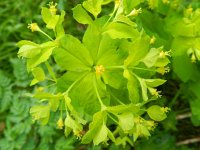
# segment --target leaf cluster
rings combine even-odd
[[[156,88],[166,82],[154,76],[157,73],[164,74],[169,71],[167,66],[170,62],[168,58],[170,52],[166,52],[162,46],[153,46],[153,39],[146,34],[144,30],[137,25],[134,11],[136,6],[141,3],[137,1],[132,2],[127,0],[114,2],[101,0],[87,0],[73,8],[73,15],[76,21],[88,26],[81,41],[70,34],[66,34],[62,24],[64,20],[65,12],[61,11],[60,15],[57,13],[56,4],[50,3],[49,8],[43,7],[41,12],[43,20],[47,29],[51,30],[54,34],[53,38],[46,33],[35,23],[30,24],[29,27],[32,31],[36,31],[45,35],[50,41],[39,44],[27,40],[23,40],[18,43],[19,49],[18,56],[27,59],[27,70],[33,74],[33,79],[30,85],[41,84],[45,82],[51,86],[55,87],[57,91],[48,92],[49,87],[44,87],[35,92],[33,97],[40,99],[40,104],[31,108],[30,112],[34,120],[39,120],[43,125],[48,122],[50,115],[50,111],[60,111],[60,117],[57,123],[59,129],[65,128],[65,134],[67,135],[72,131],[74,135],[82,139],[82,143],[86,144],[92,142],[96,145],[103,143],[107,143],[109,139],[118,145],[125,145],[127,141],[132,146],[139,136],[149,137],[151,132],[155,127],[155,121],[163,121],[166,117],[166,112],[170,109],[155,105],[146,105],[161,97],[160,92]],[[113,12],[110,14],[101,15],[102,7],[109,3],[113,4]],[[50,61],[52,58],[64,73],[60,76],[52,67]],[[114,131],[109,128],[114,125]],[[89,123],[88,132],[86,129]]]

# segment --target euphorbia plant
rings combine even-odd
[[[87,26],[87,28],[81,41],[72,35],[66,34],[62,25],[65,14],[63,10],[59,16],[55,4],[50,2],[49,8],[43,7],[41,12],[43,20],[47,28],[54,32],[55,37],[51,37],[40,28],[37,23],[33,23],[28,26],[32,31],[37,31],[47,36],[50,41],[44,43],[38,44],[31,41],[23,40],[18,43],[19,49],[18,55],[27,59],[27,70],[33,74],[33,78],[31,85],[39,84],[41,86],[40,82],[48,81],[49,86],[38,89],[33,97],[39,99],[41,104],[37,106],[33,106],[30,110],[33,120],[39,120],[43,125],[49,122],[50,111],[60,111],[60,117],[57,123],[59,129],[63,129],[67,137],[72,131],[75,136],[79,137],[84,144],[92,142],[96,145],[100,143],[105,143],[110,140],[117,144],[124,144],[127,142],[132,145],[136,141],[139,136],[150,137],[150,131],[154,129],[157,121],[161,121],[165,119],[168,108],[156,105],[152,105],[151,102],[161,98],[160,92],[156,88],[166,82],[165,80],[154,77],[156,73],[164,74],[169,71],[168,65],[169,61],[169,52],[164,51],[163,47],[154,47],[155,38],[147,35],[135,22],[135,17],[140,14],[142,10],[140,8],[136,9],[137,1],[127,0],[118,1],[108,0],[86,0],[82,4],[78,4],[73,10],[73,15],[76,21]],[[110,14],[101,14],[102,6],[113,2],[113,12]],[[50,59],[53,59],[64,73],[62,74],[55,72],[51,66]],[[56,89],[54,92],[48,92],[50,86]]]

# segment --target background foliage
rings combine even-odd
[[[105,145],[94,147],[87,145],[81,145],[78,140],[73,137],[65,138],[62,132],[56,129],[54,121],[58,119],[58,113],[51,117],[50,125],[42,126],[38,124],[33,124],[29,112],[30,107],[36,103],[36,100],[30,98],[26,95],[38,89],[35,87],[29,87],[31,76],[27,74],[24,62],[16,58],[17,51],[16,42],[22,39],[33,39],[36,43],[44,40],[43,36],[39,34],[33,34],[25,27],[32,21],[40,22],[41,18],[40,13],[41,7],[47,4],[50,1],[37,1],[27,0],[27,2],[10,0],[0,2],[0,90],[0,149],[4,150],[21,149],[29,150],[34,149],[67,149],[123,149],[112,145],[108,147]],[[145,27],[145,31],[159,40],[158,44],[162,43],[168,48],[172,47],[174,51],[172,55],[172,70],[165,78],[169,81],[161,87],[163,94],[162,102],[172,109],[166,120],[158,127],[149,140],[143,139],[137,142],[135,148],[137,150],[163,149],[165,150],[178,149],[183,150],[198,149],[200,146],[197,142],[184,146],[179,142],[189,139],[199,139],[200,131],[199,124],[200,126],[200,83],[199,62],[192,63],[187,53],[188,48],[184,46],[183,42],[187,41],[188,43],[198,37],[199,33],[193,33],[187,25],[183,31],[174,30],[185,26],[178,27],[179,22],[173,22],[170,15],[165,13],[170,13],[170,12],[157,9],[153,11],[149,9],[138,16],[137,21]],[[67,32],[79,37],[84,33],[85,26],[79,24],[73,19],[71,9],[81,1],[58,0],[58,9],[63,9],[67,12],[66,21],[64,22]],[[177,0],[178,8],[181,12],[190,5],[195,9],[200,7],[198,0]],[[173,16],[182,18],[184,16],[177,11],[176,16],[172,10]],[[131,149],[128,144],[124,149]],[[109,10],[108,6],[105,11]]]

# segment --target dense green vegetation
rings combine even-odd
[[[153,150],[158,149],[171,150],[175,149],[186,150],[197,150],[200,146],[199,141],[200,128],[199,130],[200,120],[200,68],[199,64],[200,56],[200,44],[199,40],[200,28],[200,2],[197,0],[175,0],[171,1],[159,0],[149,0],[144,2],[136,0],[135,2],[128,4],[128,0],[126,11],[131,11],[133,6],[137,11],[142,7],[142,12],[136,15],[131,18],[132,22],[128,20],[128,24],[137,23],[139,31],[143,30],[149,37],[154,47],[158,48],[162,46],[166,53],[171,50],[170,64],[169,66],[171,71],[163,76],[159,74],[153,74],[153,78],[161,78],[168,81],[163,85],[159,86],[158,90],[162,92],[162,97],[157,101],[146,106],[147,107],[154,105],[167,106],[172,110],[167,113],[168,117],[162,122],[158,124],[148,139],[144,137],[138,139],[134,145],[134,149],[139,150]],[[34,76],[27,72],[26,60],[17,58],[18,49],[16,44],[21,40],[30,40],[36,43],[42,43],[47,41],[45,36],[36,32],[31,32],[26,26],[32,22],[37,22],[44,31],[53,37],[54,35],[46,29],[40,14],[42,6],[48,7],[49,1],[35,1],[34,3],[30,0],[25,2],[11,0],[0,2],[0,93],[0,149],[5,150],[25,149],[29,150],[33,149],[67,149],[112,149],[132,149],[131,142],[125,145],[120,145],[116,146],[110,141],[108,145],[102,144],[94,147],[93,144],[83,145],[72,133],[66,138],[62,130],[58,129],[56,124],[60,117],[60,112],[51,113],[48,124],[44,126],[37,122],[33,122],[29,112],[30,108],[35,106],[40,105],[37,98],[32,98],[34,93],[42,92],[41,86],[46,87],[49,85],[49,81],[45,81],[38,85],[34,86],[29,86]],[[70,10],[83,1],[57,0],[59,12],[64,9],[66,13],[63,25],[67,34],[71,34],[81,40],[84,33],[87,27],[88,22],[76,16],[73,20],[72,10]],[[59,65],[63,67],[62,62],[58,61],[61,56],[57,56],[57,66],[53,58],[49,61],[57,75],[60,76],[66,71],[60,69]],[[101,15],[108,14],[112,12],[114,2],[103,7]],[[112,37],[119,36],[130,36],[130,34],[117,33],[115,34],[109,33]],[[50,93],[55,91],[55,87],[50,86],[47,91]],[[154,116],[149,115],[156,120],[160,120]],[[141,46],[145,44],[143,37]],[[126,24],[128,19],[122,21]],[[60,89],[66,88],[60,85]],[[140,75],[145,73],[139,71]],[[111,126],[110,130],[114,130]],[[124,76],[128,79],[130,77]]]

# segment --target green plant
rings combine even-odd
[[[53,30],[54,37],[51,37],[40,28],[37,23],[31,23],[28,27],[33,31],[37,31],[45,35],[50,41],[41,44],[37,44],[31,41],[23,40],[18,43],[19,49],[18,56],[27,59],[27,70],[32,73],[34,78],[31,83],[31,85],[39,84],[40,88],[32,97],[39,99],[41,104],[31,108],[30,112],[34,120],[39,120],[43,125],[48,122],[50,115],[50,111],[60,111],[60,117],[57,122],[58,128],[62,129],[65,125],[65,135],[67,135],[72,131],[78,137],[82,139],[82,143],[90,143],[92,140],[95,145],[102,143],[107,143],[108,139],[116,143],[125,145],[127,141],[131,146],[135,140],[140,136],[150,137],[150,131],[154,129],[156,125],[154,121],[161,121],[165,119],[168,108],[158,106],[156,100],[161,97],[160,92],[156,88],[166,82],[156,77],[156,72],[163,74],[169,71],[168,65],[169,61],[170,51],[165,51],[162,46],[154,46],[155,37],[150,38],[141,27],[137,25],[136,18],[139,13],[141,13],[141,9],[134,8],[141,3],[138,1],[115,1],[111,15],[103,14],[100,15],[102,7],[112,2],[112,0],[87,0],[73,8],[73,16],[79,23],[88,25],[81,42],[73,36],[65,33],[62,24],[64,20],[65,13],[63,10],[59,16],[57,13],[56,4],[50,3],[49,8],[43,7],[41,13],[47,29]],[[54,59],[59,68],[55,70],[51,66]],[[49,87],[54,87],[57,89],[49,92]],[[46,82],[49,86],[43,86],[42,82]],[[86,128],[89,122],[89,129]]]
[[[26,96],[26,94],[34,91],[34,88],[26,88],[30,82],[30,78],[27,73],[25,63],[20,60],[16,58],[15,59],[11,59],[11,63],[13,67],[14,76],[12,78],[6,76],[5,71],[0,71],[0,87],[1,91],[0,98],[1,105],[0,106],[0,149],[3,150],[10,150],[21,149],[25,150],[44,149],[50,149],[51,146],[53,150],[54,149],[74,149],[75,144],[77,140],[73,138],[68,138],[66,143],[66,139],[60,132],[56,132],[56,125],[52,122],[56,121],[59,116],[58,114],[53,115],[51,118],[52,123],[48,124],[48,126],[42,126],[38,124],[34,124],[29,115],[29,111],[30,107],[36,104],[38,102],[36,100]]]

